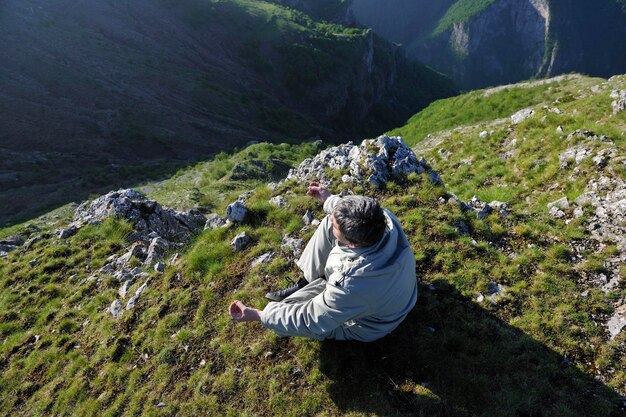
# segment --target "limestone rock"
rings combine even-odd
[[[120,318],[123,312],[123,307],[121,302],[117,299],[113,301],[108,310],[115,318]]]
[[[287,205],[288,201],[284,196],[279,195],[274,197],[269,200],[269,203],[280,208],[284,207]]]
[[[132,189],[121,189],[117,191],[112,191],[91,201],[84,202],[76,210],[74,217],[76,221],[88,224],[98,223],[109,217],[114,217],[126,220],[134,224],[134,229],[142,236],[147,236],[153,232],[162,237],[169,240],[183,241],[187,240],[204,226],[206,219],[198,210],[192,210],[188,212],[179,212],[169,208],[164,208],[154,200],[149,199],[142,194]]]
[[[523,109],[517,112],[511,116],[511,122],[514,124],[518,124],[534,115],[535,111],[530,108],[526,108],[528,109]]]
[[[622,305],[622,306],[616,309],[613,316],[609,320],[607,324],[610,335],[612,341],[622,330],[626,325],[626,305]]]
[[[269,263],[274,257],[275,253],[272,251],[270,251],[254,259],[251,264],[251,268],[264,263]]]
[[[411,148],[407,146],[400,137],[391,137],[384,135],[374,139],[366,139],[358,147],[351,142],[324,150],[315,157],[304,160],[297,169],[290,170],[286,180],[295,179],[302,182],[316,180],[329,184],[332,178],[325,171],[325,169],[349,171],[342,176],[342,181],[346,183],[353,182],[358,184],[369,183],[375,186],[380,186],[394,177],[403,177],[413,172],[420,174],[424,172],[432,173],[429,178],[437,183],[442,183],[439,175],[433,171],[423,158],[419,161]]]
[[[313,219],[313,212],[309,209],[308,208],[305,214],[304,214],[302,218],[303,222],[305,225],[309,225],[312,223]]]
[[[223,226],[227,223],[225,218],[215,213],[212,213],[207,216],[207,220],[204,227],[204,230],[211,229],[215,229]]]
[[[144,264],[147,266],[152,265],[153,263],[163,259],[163,258],[170,247],[170,243],[166,240],[160,237],[156,237],[151,240],[150,245],[148,249]]]
[[[232,245],[235,251],[240,251],[244,249],[248,244],[250,240],[249,236],[244,232],[242,232],[234,237],[230,244]]]
[[[547,208],[550,209],[553,207],[556,207],[560,209],[569,209],[569,205],[568,198],[566,197],[562,197],[562,198],[547,204]]]
[[[122,285],[118,290],[118,295],[119,293],[120,297],[125,298],[127,294],[129,288],[132,286],[133,282],[132,280],[126,280],[128,281],[124,281]],[[121,309],[121,305],[120,303],[120,307]]]
[[[616,100],[612,102],[613,114],[616,114],[626,109],[626,90],[612,90],[610,97]]]
[[[229,221],[234,222],[242,222],[247,214],[247,209],[244,202],[237,200],[229,205],[226,210],[226,216]]]
[[[289,236],[284,236],[281,243],[281,248],[283,251],[292,253],[293,255],[297,257],[300,255],[304,242],[302,239],[298,239],[287,237]]]

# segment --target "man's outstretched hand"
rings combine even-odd
[[[307,191],[307,195],[311,197],[316,199],[321,202],[325,202],[327,198],[331,196],[331,193],[326,188],[323,184],[315,182],[311,182],[308,187]]]
[[[261,317],[262,311],[252,308],[247,307],[240,301],[234,301],[229,308],[229,312],[231,319],[238,322],[253,321],[260,321]]]

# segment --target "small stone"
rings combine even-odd
[[[121,316],[123,311],[122,308],[122,303],[117,299],[112,302],[112,303],[109,308],[109,312],[116,318],[122,317]]]
[[[580,207],[578,207],[574,209],[573,214],[575,218],[579,218],[583,216],[584,212],[584,210]]]
[[[154,267],[155,272],[164,272],[165,270],[165,264],[161,262],[157,262]]]
[[[590,292],[589,290],[585,290],[581,293],[581,297],[586,298],[589,296]]]
[[[162,402],[159,402],[157,405],[157,407],[162,408],[166,407],[166,403]]]
[[[132,310],[135,306],[139,298],[139,297],[135,295],[136,296],[131,297],[128,302],[126,306],[126,310]]]
[[[304,224],[306,225],[310,225],[312,222],[314,218],[313,216],[313,212],[309,209],[307,209],[306,213],[303,215],[302,219]]]
[[[227,219],[215,213],[212,213],[208,215],[207,220],[204,227],[204,230],[210,229],[214,229],[225,226],[227,223]]]
[[[535,113],[533,109],[527,108],[528,109],[523,109],[517,112],[511,116],[511,122],[514,124],[518,124],[525,120],[529,118]]]
[[[229,205],[226,210],[226,218],[232,222],[242,222],[247,214],[247,209],[245,205],[242,201],[238,200]]]
[[[564,132],[563,128],[561,128],[563,127],[559,125],[558,127],[557,125],[556,132],[558,134],[563,134]]]
[[[274,252],[270,251],[254,259],[251,264],[251,267],[254,267],[263,263],[267,264],[268,263],[274,258]]]
[[[274,352],[270,351],[269,351],[264,354],[264,359],[267,360],[273,357],[274,356]]]
[[[269,203],[280,208],[286,207],[285,206],[288,204],[288,200],[284,197],[280,195],[274,197],[269,200]]]
[[[179,253],[175,253],[170,259],[169,261],[169,265],[176,265],[179,263],[180,259],[180,255]]]
[[[233,247],[235,251],[240,251],[244,249],[248,244],[250,241],[250,239],[246,232],[242,232],[234,237],[232,241],[230,243]]]
[[[291,252],[296,257],[300,255],[302,246],[304,245],[304,241],[301,239],[297,239],[291,238],[287,236],[284,236],[281,243],[281,249],[286,252]]]
[[[552,207],[551,209],[550,207],[549,214],[553,217],[558,219],[562,219],[566,217],[565,213],[561,210],[556,207]]]
[[[489,136],[489,132],[485,131],[481,131],[483,132],[480,132],[479,137],[481,138],[485,138]]]
[[[477,302],[480,303],[484,301],[484,297],[483,294],[479,293],[478,297],[476,299]]]
[[[320,220],[316,219],[313,219],[311,223],[312,226],[317,226],[321,223]]]
[[[75,226],[71,225],[64,229],[60,229],[58,232],[58,238],[63,239],[69,238],[70,237],[75,234],[78,230],[79,229]]]
[[[562,197],[562,198],[547,204],[547,208],[550,209],[554,207],[561,209],[569,209],[569,203],[567,197]]]
[[[133,281],[129,280],[126,280],[128,281],[123,282],[122,286],[119,288],[118,293],[121,296],[119,297],[125,298],[127,294],[128,290],[132,285]]]

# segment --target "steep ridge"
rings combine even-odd
[[[2,40],[0,78],[0,147],[3,153],[0,162],[0,221],[4,222],[39,203],[46,207],[63,202],[63,195],[83,196],[123,180],[131,181],[144,175],[170,172],[189,160],[198,160],[217,151],[243,145],[251,140],[296,141],[319,135],[337,140],[379,132],[398,124],[436,98],[454,93],[452,82],[430,70],[407,61],[402,50],[369,31],[321,23],[303,14],[271,3],[247,0],[158,2],[117,0],[106,2],[90,0],[77,3],[64,0],[8,1],[0,5],[0,36]]]
[[[435,102],[395,132],[403,132],[413,151],[394,135],[326,148],[319,141],[298,145],[253,144],[229,158],[227,154],[183,171],[170,180],[140,188],[147,196],[123,189],[1,231],[4,257],[0,264],[0,375],[0,410],[15,416],[38,414],[79,415],[113,413],[119,415],[355,415],[508,416],[512,415],[619,416],[624,413],[626,372],[623,353],[626,341],[624,211],[626,207],[626,76],[602,79],[573,75],[474,92]],[[399,217],[415,253],[420,285],[419,304],[399,329],[375,344],[318,342],[277,337],[258,326],[235,325],[227,318],[227,307],[233,297],[262,308],[265,292],[299,277],[293,261],[323,215],[320,205],[303,194],[307,180],[321,177],[337,192],[374,195]],[[201,215],[189,210],[200,210],[208,218],[205,228],[189,243],[188,230]],[[123,215],[89,223],[110,208]],[[284,161],[267,167],[259,161]],[[173,232],[173,224],[182,227],[183,233]]]

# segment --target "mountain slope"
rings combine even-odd
[[[131,182],[143,174],[157,175],[164,170],[170,172],[181,164],[258,139],[293,142],[320,135],[330,139],[349,138],[382,131],[400,123],[434,99],[454,93],[450,80],[406,60],[403,51],[368,31],[317,22],[306,15],[268,2],[244,0],[216,1],[94,1],[9,1],[0,4],[0,55],[3,63],[0,73],[0,147],[5,158],[0,159],[0,188],[3,193],[0,217],[4,222],[37,202],[51,206],[124,181]]]
[[[231,323],[226,308],[234,297],[259,308],[265,304],[264,293],[298,277],[295,257],[283,237],[308,239],[314,231],[301,220],[308,209],[318,220],[323,214],[319,204],[304,195],[305,185],[291,180],[278,185],[266,183],[285,174],[280,160],[289,165],[319,152],[321,144],[283,145],[258,144],[185,170],[169,180],[141,188],[151,197],[179,209],[197,208],[223,214],[227,205],[240,197],[250,210],[243,222],[207,229],[190,242],[172,246],[163,256],[165,272],[156,272],[140,258],[142,234],[127,221],[110,218],[99,224],[84,226],[71,237],[59,238],[54,229],[66,229],[76,208],[69,208],[0,232],[5,245],[17,246],[0,263],[0,411],[7,415],[318,415],[483,416],[540,415],[617,417],[624,414],[626,363],[623,355],[626,339],[625,280],[626,245],[623,221],[626,197],[626,75],[607,80],[574,75],[479,91],[435,102],[399,129],[439,174],[445,185],[437,184],[431,170],[397,177],[380,188],[341,180],[351,169],[325,170],[334,190],[374,195],[400,219],[415,253],[420,285],[418,306],[395,332],[373,344],[321,342],[276,336],[259,326]],[[140,277],[129,288],[120,284],[117,263]],[[132,307],[116,318],[110,312],[114,300],[127,302],[139,291]],[[247,247],[235,252],[229,242],[243,231],[251,238]],[[340,165],[342,148],[325,150],[325,162]],[[288,204],[280,208],[269,200],[282,195]],[[569,205],[548,206],[566,197]],[[243,170],[251,176],[233,181]],[[17,237],[39,239],[20,244]],[[310,173],[311,158],[301,170]],[[269,262],[257,260],[270,251]],[[370,154],[372,142],[362,148]]]

